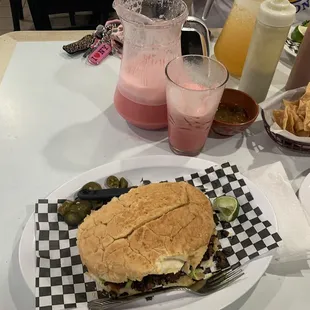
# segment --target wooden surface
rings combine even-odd
[[[9,32],[13,31],[13,23],[11,9],[10,4],[10,0],[0,0],[0,36]],[[29,9],[27,0],[22,0],[24,19],[20,21],[20,26],[21,30],[27,31],[35,29],[32,21],[32,17]],[[67,20],[63,17],[58,17],[57,15],[57,22],[59,23],[63,23]]]

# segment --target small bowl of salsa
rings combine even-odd
[[[212,125],[212,129],[215,133],[226,136],[232,136],[236,134],[240,133],[246,130],[256,119],[258,115],[259,111],[259,106],[250,96],[243,92],[238,90],[226,88],[228,89],[225,89],[222,97],[217,111]]]

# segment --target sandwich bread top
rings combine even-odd
[[[114,199],[105,206],[89,215],[79,227],[77,237],[77,243],[83,264],[87,267],[90,274],[109,282],[120,283],[130,280],[140,280],[150,274],[160,274],[175,273],[179,271],[186,265],[187,271],[191,265],[193,269],[199,264],[206,250],[215,226],[211,204],[208,198],[200,191],[186,182],[177,183],[156,183],[139,187],[120,197]]]

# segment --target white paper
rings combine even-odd
[[[298,100],[302,97],[305,92],[306,87],[304,87],[293,90],[287,91],[268,99],[259,105],[264,111],[266,120],[270,127],[271,132],[278,134],[282,136],[298,142],[310,143],[310,137],[299,137],[285,130],[281,129],[279,125],[273,121],[273,110],[280,109],[284,109],[283,100],[284,99],[291,101]]]
[[[249,171],[245,174],[261,189],[267,197],[273,207],[277,220],[278,228],[278,232],[283,241],[275,253],[273,262],[286,262],[299,260],[307,258],[307,252],[310,251],[310,227],[306,217],[305,212],[294,192],[291,186],[281,161],[273,164],[262,167]]]

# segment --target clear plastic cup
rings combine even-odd
[[[230,75],[224,65],[217,61],[207,57],[199,55],[186,55],[175,58],[168,63],[165,70],[167,79],[166,94],[168,117],[168,134],[170,146],[173,152],[180,155],[195,156],[199,154],[204,146],[210,130],[226,84]]]

